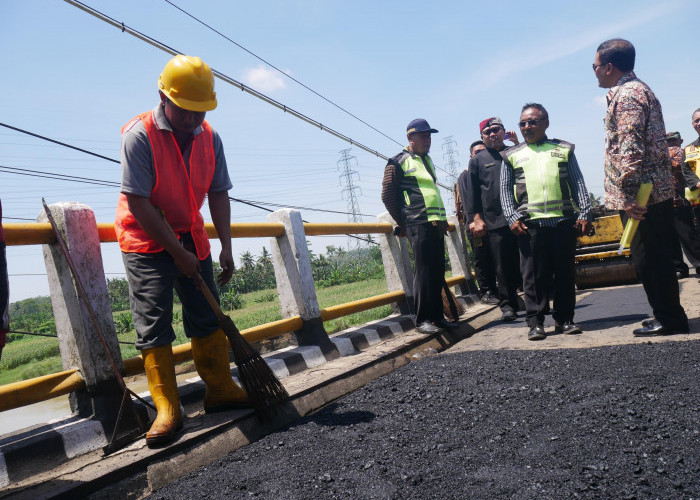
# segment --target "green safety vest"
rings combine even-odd
[[[685,154],[685,161],[694,173],[698,174],[698,167],[700,164],[700,147],[692,145],[687,145],[684,150]],[[691,205],[700,205],[700,189],[690,190],[687,186],[685,189],[685,198],[690,201]]]
[[[428,222],[439,221],[446,221],[446,211],[437,186],[434,167],[430,158],[427,154],[422,158],[406,150],[397,158],[403,173],[401,183],[405,204],[402,211],[407,226]]]
[[[522,143],[504,152],[503,155],[513,168],[515,199],[518,207],[517,211],[528,219],[552,218],[556,217],[573,216],[574,212],[568,181],[568,165],[569,157],[575,145],[552,138],[539,144]]]

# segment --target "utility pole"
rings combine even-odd
[[[448,200],[449,209],[446,206],[446,210],[451,210],[454,211],[454,193],[451,188],[456,184],[460,171],[460,164],[458,158],[459,156],[457,148],[457,143],[453,140],[453,136],[448,136],[443,139],[442,150],[443,148],[443,158],[446,163],[447,177],[447,183],[450,187],[450,192]]]
[[[346,200],[348,215],[348,222],[363,222],[362,216],[357,198],[356,191],[359,191],[361,196],[361,188],[353,183],[356,178],[359,182],[359,175],[357,171],[352,168],[357,165],[356,157],[350,154],[351,148],[340,150],[341,157],[337,164],[337,168],[340,173],[339,177],[341,186],[343,186],[341,193],[342,198]],[[348,251],[353,245],[359,252],[361,239],[348,236]]]

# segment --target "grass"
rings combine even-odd
[[[25,336],[10,343],[3,349],[0,364],[0,385],[31,378],[63,370],[56,338]],[[281,319],[281,314],[276,290],[262,290],[241,295],[244,301],[244,308],[226,312],[233,320],[240,330]],[[316,289],[320,308],[324,308],[388,292],[384,278],[363,281]],[[329,334],[360,324],[391,315],[391,306],[386,305],[323,323]],[[258,347],[264,352],[286,346],[289,335],[276,338],[258,343]],[[173,324],[176,337],[174,346],[190,341],[185,337],[182,321]],[[123,359],[137,356],[140,352],[132,345],[119,344]],[[118,341],[132,343],[136,340],[136,332],[132,330],[118,335]],[[178,303],[174,308],[175,315],[181,317],[181,307]]]

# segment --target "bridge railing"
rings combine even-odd
[[[340,356],[323,326],[323,322],[391,303],[397,312],[411,313],[413,296],[411,272],[406,239],[392,235],[392,220],[388,214],[379,215],[377,223],[303,223],[299,211],[283,209],[270,214],[267,223],[231,223],[231,236],[235,238],[254,237],[270,237],[272,259],[283,319],[248,328],[240,333],[251,343],[291,332],[297,345],[317,345],[328,360]],[[87,312],[81,301],[66,262],[56,244],[56,238],[43,212],[35,224],[4,224],[7,245],[27,245],[42,244],[64,371],[32,379],[0,386],[0,412],[72,393],[71,407],[74,412],[102,420],[112,420],[121,398],[110,364]],[[321,309],[318,305],[306,237],[338,234],[378,234],[388,289],[387,293]],[[91,209],[84,205],[68,202],[51,205],[50,209],[66,242],[109,348],[124,376],[144,373],[141,356],[122,360],[108,298],[100,247],[101,243],[116,242],[113,223],[96,223]],[[455,229],[456,219],[452,218],[446,241],[453,275],[448,281],[449,286],[462,286],[458,292],[466,295],[465,276],[471,276],[462,249],[461,235]],[[191,343],[173,346],[176,363],[192,360]],[[210,237],[218,237],[212,223],[204,226]]]

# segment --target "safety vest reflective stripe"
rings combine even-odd
[[[198,257],[201,261],[210,255],[209,239],[204,227],[204,222],[200,211],[214,175],[215,161],[212,129],[206,121],[202,124],[202,131],[194,136],[191,146],[188,171],[178,145],[171,131],[158,129],[151,111],[135,117],[143,122],[153,154],[155,176],[154,185],[150,197],[151,204],[162,211],[166,220],[177,234],[191,233]],[[115,229],[120,248],[124,252],[155,253],[165,250],[143,230],[129,209],[125,193],[120,193],[115,224]],[[122,129],[122,133],[133,125],[133,120]]]
[[[514,149],[508,156],[508,160],[513,167],[515,198],[518,205],[518,212],[531,219],[561,217],[574,214],[574,206],[570,198],[570,193],[568,183],[568,164],[571,148],[565,143],[547,141],[541,144],[524,144],[520,147]]]
[[[700,147],[690,145],[685,147],[684,151],[685,153],[685,161],[697,175],[697,167],[700,162]],[[685,197],[693,206],[700,205],[700,189],[690,190],[687,186],[685,189]]]
[[[424,213],[426,222],[439,221],[446,221],[446,211],[437,186],[435,182],[434,169],[432,162],[428,155],[424,155],[425,164],[419,156],[408,153],[401,165],[404,179],[402,183],[406,205],[404,209],[410,220],[422,220]]]

